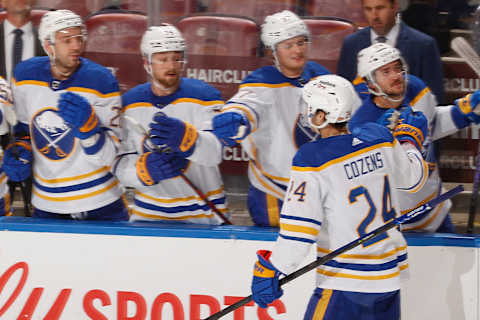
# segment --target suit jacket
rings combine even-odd
[[[435,39],[417,30],[410,27],[402,22],[400,25],[400,29],[397,40],[396,45],[409,67],[409,72],[423,80],[430,88],[437,98],[438,102],[441,104],[445,103],[444,98],[443,73],[443,68],[438,47]],[[357,77],[357,55],[359,51],[371,45],[370,34],[370,27],[366,27],[346,37],[343,43],[337,69],[338,74],[352,81]]]
[[[42,47],[39,39],[38,38],[38,31],[36,27],[34,25],[33,30],[33,32],[35,41],[34,46],[34,52],[35,56],[42,56],[46,55]],[[3,22],[0,22],[0,57],[5,57],[5,43],[4,26]],[[6,69],[5,58],[1,59],[0,60],[0,76],[1,76],[6,79],[7,75]]]

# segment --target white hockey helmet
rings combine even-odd
[[[324,127],[328,124],[341,123],[349,121],[352,115],[352,110],[356,109],[360,106],[361,101],[355,90],[350,82],[344,78],[337,75],[330,74],[317,77],[309,81],[302,89],[302,97],[306,104],[305,115],[308,120],[309,125],[314,128],[319,129]],[[320,125],[315,125],[312,121],[315,115],[318,110],[325,112],[325,117],[326,121]]]
[[[273,50],[279,42],[299,36],[303,35],[310,39],[310,32],[304,21],[299,18],[296,14],[288,10],[285,10],[266,17],[264,22],[261,27],[261,39],[265,46]]]
[[[86,40],[87,32],[85,26],[81,17],[70,10],[66,10],[62,9],[62,10],[49,11],[43,15],[40,23],[39,30],[39,39],[45,51],[45,41],[48,40],[53,46],[55,39],[55,33],[61,30],[74,27],[80,27],[85,41]]]
[[[374,76],[374,72],[379,68],[385,65],[394,61],[400,60],[403,68],[406,73],[407,71],[407,65],[398,49],[389,45],[385,43],[377,43],[363,49],[358,53],[357,57],[358,75],[363,78],[368,78],[366,79],[373,82]]]
[[[164,52],[177,51],[185,52],[186,48],[185,41],[180,31],[174,26],[170,24],[164,23],[159,26],[153,26],[148,28],[144,34],[141,41],[141,47],[140,47],[142,55],[146,57],[149,63],[151,62],[151,58],[154,53]]]

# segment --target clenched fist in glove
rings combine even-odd
[[[401,143],[405,142],[409,142],[415,145],[418,150],[422,150],[423,143],[428,133],[428,122],[425,116],[422,112],[415,112],[409,107],[404,109],[400,115],[399,120],[399,124],[395,128],[393,134]]]
[[[283,295],[283,291],[280,287],[279,282],[279,277],[282,273],[273,266],[269,260],[272,251],[260,250],[257,253],[258,260],[254,266],[253,277],[251,287],[253,300],[262,308],[265,308],[271,303]]]
[[[81,139],[87,139],[100,131],[100,122],[93,108],[90,104],[87,99],[77,94],[70,92],[66,92],[61,94],[58,105],[59,114],[63,119],[74,131],[75,136]]]
[[[213,132],[222,143],[223,144],[228,146],[232,146],[238,143],[234,140],[242,140],[250,133],[251,129],[250,123],[246,117],[242,114],[234,112],[227,112],[216,115],[213,119]]]
[[[5,151],[3,162],[3,169],[5,173],[11,181],[17,182],[26,180],[31,174],[32,161],[33,157],[32,154],[31,147],[28,143],[21,141],[8,146]]]
[[[136,164],[137,175],[143,184],[148,186],[156,184],[162,180],[172,178],[181,174],[181,170],[187,166],[188,160],[185,159],[177,154],[173,153],[148,152],[141,155],[137,161]]]
[[[159,112],[154,115],[152,124],[150,122],[150,133],[152,142],[160,147],[168,146],[175,152],[179,152],[184,157],[188,157],[193,153],[198,135],[197,129],[191,124],[178,119],[166,116],[163,112]]]
[[[469,94],[462,98],[456,99],[454,108],[452,110],[452,116],[458,128],[464,128],[472,123],[479,124],[480,122],[480,106],[479,108],[480,100],[480,90],[478,90],[473,93]]]

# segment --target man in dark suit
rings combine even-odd
[[[431,37],[417,30],[412,28],[400,21],[397,16],[398,10],[398,0],[361,0],[365,16],[369,24],[369,26],[358,31],[345,38],[343,44],[338,64],[337,73],[342,76],[352,81],[357,77],[357,56],[358,52],[374,43],[381,42],[385,42],[399,49],[408,64],[409,72],[423,80],[430,88],[435,95],[439,104],[444,104],[443,69],[439,51],[436,41]]]
[[[19,62],[30,58],[34,56],[45,55],[38,38],[37,28],[32,24],[31,17],[31,9],[34,4],[35,0],[1,0],[1,4],[6,12],[6,18],[0,25],[0,56],[5,57],[0,62],[0,75],[6,79],[10,80],[15,65]]]

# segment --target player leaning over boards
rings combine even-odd
[[[145,69],[151,77],[151,81],[135,87],[123,95],[124,133],[122,143],[125,152],[120,155],[113,171],[124,184],[136,188],[131,220],[172,221],[208,224],[218,224],[222,222],[189,185],[179,176],[182,171],[208,198],[222,214],[227,211],[222,179],[217,165],[221,162],[222,145],[211,131],[211,122],[215,110],[220,109],[223,104],[219,91],[202,81],[194,79],[181,78],[186,63],[185,42],[179,30],[172,25],[164,24],[147,29],[143,36],[141,46]],[[129,118],[132,118],[146,130],[150,130],[151,142],[159,147],[169,147],[171,152],[152,152],[152,146],[143,134],[135,131]]]
[[[393,110],[401,110],[407,106],[423,112],[428,120],[428,131],[424,141],[423,148],[424,157],[428,161],[430,170],[429,177],[424,187],[413,196],[400,192],[399,196],[401,200],[401,211],[405,212],[418,206],[435,197],[441,193],[442,184],[432,142],[449,135],[473,123],[479,123],[480,117],[474,112],[479,112],[480,108],[475,109],[480,101],[480,90],[455,101],[455,105],[445,106],[438,106],[435,97],[422,80],[408,73],[408,67],[398,49],[384,43],[377,43],[360,51],[358,57],[358,68],[359,78],[355,81],[357,90],[363,98],[363,104],[354,114],[349,124],[350,130],[363,123],[373,121],[388,122]],[[401,227],[405,231],[454,232],[454,227],[448,213],[451,206],[451,201],[447,200],[431,210],[410,220]]]
[[[308,28],[300,18],[290,11],[283,11],[266,17],[261,30],[261,39],[273,58],[274,65],[258,69],[244,79],[239,90],[226,104],[221,114],[216,116],[213,121],[214,133],[225,143],[235,143],[234,140],[239,141],[250,157],[248,174],[250,182],[248,197],[248,210],[255,224],[261,226],[278,226],[279,215],[288,181],[291,161],[296,151],[303,143],[316,139],[316,134],[309,129],[301,115],[301,88],[313,77],[330,73],[327,69],[316,63],[307,61],[310,34]]]
[[[306,111],[310,125],[321,135],[322,139],[303,145],[294,157],[288,189],[280,217],[280,232],[272,252],[263,249],[257,252],[258,260],[255,265],[252,283],[252,296],[257,304],[264,308],[283,294],[278,281],[279,275],[292,273],[309,253],[311,245],[316,244],[318,257],[322,257],[334,250],[381,226],[387,221],[399,215],[397,194],[393,189],[401,189],[412,193],[421,188],[428,174],[428,169],[419,150],[428,125],[423,113],[406,109],[400,116],[402,123],[392,135],[387,128],[376,123],[367,123],[358,127],[351,134],[347,129],[347,122],[350,118],[352,109],[361,103],[349,81],[336,75],[325,75],[311,81],[303,88],[303,97],[307,105]],[[400,319],[400,284],[408,275],[407,246],[404,238],[396,227],[367,241],[317,268],[317,286],[309,302],[304,320],[321,319],[325,320],[356,319],[370,320],[379,319]]]
[[[4,169],[9,178],[15,181],[21,181],[27,178],[33,170],[33,187],[32,204],[34,208],[32,217],[47,218],[99,220],[128,220],[128,213],[122,198],[123,190],[118,181],[110,172],[110,167],[116,155],[116,148],[113,137],[112,127],[120,105],[120,95],[117,81],[108,69],[81,57],[85,47],[86,31],[80,16],[68,10],[58,10],[46,13],[42,18],[39,29],[39,38],[48,57],[35,57],[22,62],[16,67],[12,87],[16,112],[19,122],[14,131],[22,138],[16,142],[16,148],[11,147],[6,150]]]

